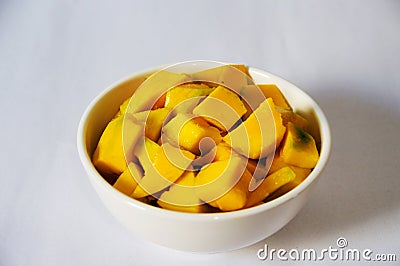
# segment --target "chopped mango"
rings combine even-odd
[[[128,105],[127,112],[132,113],[136,113],[152,109],[156,105],[163,100],[162,95],[166,93],[170,89],[181,84],[185,83],[189,77],[185,74],[179,74],[163,70],[151,74],[146,80],[135,92],[132,96],[132,104]]]
[[[231,64],[229,65],[239,70],[248,76],[250,76],[248,67],[246,65],[240,64]]]
[[[137,198],[141,198],[146,196],[160,191],[168,187],[180,177],[190,165],[192,161],[196,157],[192,153],[175,147],[168,143],[159,146],[159,147],[153,163],[154,167],[146,169],[143,177],[138,184],[138,185],[132,194],[132,197]],[[174,162],[177,162],[177,165],[171,162],[170,158],[168,157],[175,153],[173,151],[177,154],[182,155],[182,157],[174,156]]]
[[[263,200],[269,195],[284,185],[294,180],[296,176],[293,170],[289,167],[284,167],[272,174],[271,174],[261,181],[262,182],[254,191],[250,192],[246,205],[246,207],[251,207]]]
[[[199,198],[206,202],[218,207],[222,210],[226,211],[240,209],[246,204],[247,198],[248,185],[252,176],[245,168],[246,160],[238,156],[232,156],[230,160],[218,161],[212,163],[202,168],[197,175],[195,181],[195,191]]]
[[[223,140],[232,146],[236,151],[245,156],[252,159],[258,159],[266,156],[270,153],[273,152],[276,147],[278,147],[284,135],[286,129],[282,124],[282,119],[280,114],[275,109],[274,103],[272,99],[268,98],[242,123],[237,127],[226,135]]]
[[[119,113],[117,114],[122,115],[124,115],[125,114],[131,98],[130,97],[128,98],[120,105],[119,109]]]
[[[163,208],[171,210],[187,212],[198,213],[207,212],[209,208],[205,203],[200,200],[198,196],[194,193],[195,177],[194,172],[190,171],[186,171],[170,188],[169,190],[162,193],[157,203]]]
[[[137,120],[142,122],[145,123],[145,135],[150,139],[156,142],[157,142],[160,137],[163,124],[166,120],[171,110],[168,108],[158,108],[160,109],[150,110],[132,114],[132,116],[136,118]]]
[[[143,176],[142,170],[138,165],[132,162],[130,162],[127,167],[114,184],[113,187],[128,196],[130,196],[132,192],[133,192],[137,185],[137,181]]]
[[[193,114],[201,116],[213,125],[217,127],[221,130],[226,131],[230,129],[247,111],[243,103],[240,99],[238,95],[234,92],[222,86],[218,86],[212,93],[193,109]]]
[[[232,149],[228,144],[224,142],[220,142],[216,147],[216,152],[215,154],[214,161],[219,161],[226,160],[230,159],[232,153]]]
[[[166,94],[165,106],[172,109],[177,108],[185,112],[191,112],[198,103],[200,101],[200,97],[209,95],[215,88],[211,88],[204,84],[194,84],[188,83],[190,84],[184,84],[173,88],[169,90]],[[178,105],[184,105],[184,107],[179,108]],[[189,99],[195,98],[195,102]]]
[[[110,121],[99,140],[97,147],[93,155],[93,162],[98,170],[104,173],[112,173],[120,175],[127,167],[127,162],[131,161],[131,152],[135,145],[138,139],[142,135],[143,129],[143,125],[130,116],[119,116],[111,121]],[[123,134],[130,137],[123,137]],[[128,156],[125,158],[125,154]]]
[[[280,151],[280,155],[285,162],[292,165],[304,168],[314,168],[319,158],[319,156],[315,141],[312,136],[303,130],[299,127],[290,122],[289,121],[287,128],[287,132],[283,141],[281,150]]]
[[[160,145],[159,145],[153,141],[146,137],[144,137],[144,143],[140,138],[133,152],[145,172],[153,168],[153,163],[158,152]]]
[[[303,168],[291,165],[286,163],[279,154],[280,153],[276,153],[271,165],[270,172],[271,173],[273,173],[284,167],[285,167],[289,166],[295,173],[296,174],[296,178],[292,181],[278,189],[274,194],[278,194],[281,195],[291,190],[298,185],[310,174],[311,170],[311,169],[307,168]]]
[[[277,106],[291,110],[291,108],[287,100],[279,88],[274,84],[257,84],[257,85],[263,93],[266,99],[267,98],[272,98],[276,106]]]
[[[282,118],[282,122],[284,126],[287,126],[288,123],[291,122],[297,126],[298,126],[304,130],[306,130],[308,126],[308,121],[300,115],[290,110],[284,108],[276,107],[276,110],[280,113]]]
[[[192,79],[196,81],[200,81],[212,83],[224,86],[237,92],[240,92],[241,88],[251,83],[251,80],[247,73],[242,72],[241,69],[236,66],[226,65],[221,66],[194,73],[192,75]]]
[[[167,138],[175,144],[199,156],[201,153],[199,145],[201,140],[204,138],[211,138],[217,145],[221,140],[222,138],[218,129],[209,125],[204,119],[200,117],[194,117],[193,119],[191,115],[179,113],[164,126],[163,131]]]

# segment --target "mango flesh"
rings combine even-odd
[[[153,141],[157,142],[160,137],[163,124],[167,118],[171,110],[172,109],[166,108],[160,108],[153,110],[145,111],[133,114],[131,115],[134,117],[139,121],[145,123],[145,136],[152,140]]]
[[[266,177],[258,187],[253,191],[249,193],[249,197],[245,207],[251,207],[263,200],[269,195],[284,185],[294,180],[296,176],[293,170],[289,167],[285,167]]]
[[[167,144],[160,145],[155,156],[152,168],[146,169],[143,177],[140,181],[132,194],[132,197],[137,198],[141,198],[158,192],[166,188],[176,181],[185,171],[190,166],[191,162],[196,156],[187,151],[176,148],[167,143]],[[169,160],[165,151],[169,149],[180,150],[176,152],[182,153],[183,158],[186,158],[186,160],[179,158],[174,158],[180,161],[178,167]]]
[[[130,196],[136,187],[137,185],[137,181],[141,178],[143,174],[141,169],[139,166],[132,162],[130,162],[127,167],[114,184],[113,187],[128,196]]]
[[[201,140],[205,138],[211,138],[217,145],[221,140],[222,138],[218,129],[209,125],[204,119],[200,117],[196,117],[192,118],[192,116],[184,114],[179,113],[164,126],[163,132],[169,140],[178,145],[184,149],[198,155],[202,154],[201,153],[199,144]]]
[[[191,75],[193,80],[207,82],[225,86],[230,89],[240,93],[241,88],[245,86],[250,83],[251,83],[251,79],[248,75],[248,70],[247,73],[242,72],[243,67],[237,67],[237,65],[234,66],[230,65],[221,66],[194,73]]]
[[[217,206],[222,210],[229,211],[242,208],[246,204],[249,178],[248,177],[248,172],[244,171],[246,163],[247,162],[238,156],[232,156],[231,160],[216,161],[202,168],[198,173],[195,180],[195,192],[200,199],[215,206]]]
[[[162,194],[157,202],[161,207],[167,209],[177,211],[197,213],[207,212],[209,209],[206,204],[199,199],[194,192],[195,181],[195,177],[194,172],[190,171],[186,171],[173,185],[171,185],[170,189]]]
[[[319,154],[316,146],[315,141],[312,136],[303,130],[299,127],[294,125],[293,123],[289,122],[287,128],[287,133],[283,141],[281,150],[280,155],[285,162],[292,165],[304,168],[314,168],[319,158]]]
[[[190,84],[185,84],[175,87],[171,89],[166,93],[165,106],[171,109],[178,108],[179,111],[184,112],[192,111],[195,106],[197,105],[200,100],[200,97],[209,95],[215,88],[211,88],[204,84],[192,84],[188,83]],[[191,98],[195,98],[195,101],[190,101]],[[180,106],[179,105],[183,105],[184,107]]]
[[[284,108],[290,110],[292,109],[289,104],[287,100],[283,94],[278,87],[274,84],[259,84],[257,85],[263,93],[266,99],[267,98],[272,98],[276,106]]]
[[[284,108],[276,107],[276,110],[281,114],[282,120],[283,125],[286,126],[290,122],[304,130],[306,130],[308,126],[309,123],[308,122],[305,118],[298,114],[290,110]]]
[[[127,167],[127,161],[132,160],[129,156],[138,139],[142,135],[143,129],[143,125],[131,117],[122,115],[117,117],[109,122],[100,138],[92,159],[94,164],[99,171],[105,173],[111,173],[120,175]],[[123,138],[123,133],[130,136]],[[128,157],[125,159],[125,152]]]
[[[221,131],[225,131],[231,128],[247,111],[243,103],[240,99],[238,95],[234,92],[222,86],[218,86],[217,88],[196,107],[193,110],[193,114],[201,116],[205,119],[211,124],[215,126],[221,130]]]
[[[223,140],[229,144],[238,152],[244,156],[253,159],[258,159],[266,156],[274,150],[280,143],[284,135],[286,129],[283,125],[281,115],[276,110],[272,99],[268,98],[260,104],[260,105],[247,119],[236,128],[227,134],[223,139]]]

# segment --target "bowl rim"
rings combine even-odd
[[[255,73],[269,77],[296,88],[307,100],[310,104],[315,114],[316,119],[319,124],[321,142],[320,157],[316,166],[306,178],[303,182],[290,191],[279,197],[266,203],[244,209],[229,212],[207,213],[189,213],[165,209],[148,204],[132,198],[112,187],[96,169],[87,150],[86,136],[87,124],[90,115],[97,103],[111,91],[126,82],[137,77],[156,72],[171,65],[160,65],[160,66],[149,68],[145,70],[135,72],[118,80],[110,85],[99,94],[89,103],[82,116],[79,123],[77,133],[77,147],[80,159],[91,181],[99,185],[119,200],[136,208],[144,211],[151,215],[176,219],[197,221],[224,220],[235,219],[248,216],[256,215],[281,205],[295,198],[314,182],[318,179],[320,175],[323,171],[329,159],[331,150],[331,133],[328,121],[322,110],[314,100],[305,92],[297,86],[279,76],[255,67],[248,66],[250,73]]]

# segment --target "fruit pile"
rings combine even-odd
[[[201,213],[206,212],[233,211],[258,205],[282,195],[294,188],[306,178],[315,166],[319,158],[319,153],[314,139],[308,132],[309,122],[294,111],[278,87],[273,84],[255,84],[245,65],[224,65],[191,74],[178,74],[164,70],[149,76],[130,98],[123,102],[114,118],[109,122],[102,134],[92,158],[94,164],[99,172],[119,191],[135,199],[170,210]]]

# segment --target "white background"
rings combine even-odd
[[[314,248],[318,250],[336,245],[336,238],[346,237],[350,248],[371,249],[376,253],[396,253],[398,262],[384,265],[397,265],[400,260],[400,10],[400,1],[120,1],[44,1],[1,0],[0,5],[0,110],[1,119],[0,141],[0,265],[267,265],[268,261],[259,261],[255,253],[266,244],[271,248]],[[92,188],[80,163],[76,147],[76,133],[79,120],[89,102],[110,84],[134,72],[158,65],[194,59],[206,59],[242,63],[264,69],[281,76],[296,84],[312,96],[326,113],[332,129],[333,143],[331,159],[310,201],[297,217],[275,235],[250,247],[228,253],[210,254],[192,254],[166,249],[137,238],[120,225],[107,211]],[[323,264],[332,263],[328,258]]]

